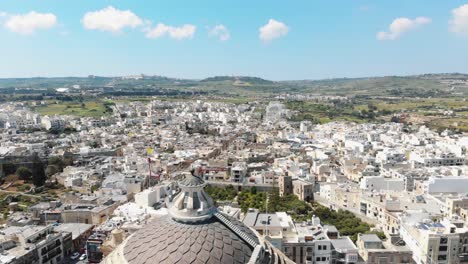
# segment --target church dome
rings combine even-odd
[[[247,263],[252,255],[254,248],[237,234],[227,227],[215,217],[201,222],[189,224],[178,222],[171,218],[166,216],[150,223],[131,237],[126,244],[124,251],[126,261],[130,264],[157,263]],[[260,243],[254,234],[239,222],[229,219],[232,223],[240,229],[256,243]]]
[[[105,263],[151,264],[166,263],[170,264],[174,263],[221,263],[225,264],[234,263],[258,263],[262,264],[293,263],[279,251],[275,249],[266,241],[261,240],[257,234],[241,222],[217,211],[211,198],[204,190],[205,182],[197,176],[189,175],[183,180],[179,182],[180,191],[172,200],[167,203],[169,215],[158,218],[147,224],[141,229],[125,240],[123,244],[106,258]]]

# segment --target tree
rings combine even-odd
[[[32,161],[32,180],[34,185],[37,186],[43,186],[46,180],[46,174],[45,176],[44,166],[36,152],[33,156]]]
[[[19,176],[21,180],[27,181],[31,180],[32,174],[31,170],[29,168],[22,166],[16,170],[15,174]]]
[[[254,185],[250,190],[250,191],[252,194],[256,194],[257,193],[257,189]]]
[[[48,178],[57,173],[58,171],[59,173],[59,168],[55,165],[48,165],[45,171],[45,173]]]
[[[370,103],[368,105],[368,109],[371,111],[376,111],[377,109],[378,108],[374,105]]]
[[[11,163],[7,163],[3,164],[3,169],[4,175],[7,175],[14,174],[16,170],[16,168],[15,164]]]
[[[400,118],[396,116],[392,116],[391,121],[391,122],[398,123],[400,122]]]
[[[48,158],[48,164],[51,165],[55,166],[58,171],[62,171],[64,166],[64,161],[59,157],[55,156]]]

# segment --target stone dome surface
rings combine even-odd
[[[190,224],[178,222],[170,217],[166,216],[155,220],[148,224],[129,238],[123,250],[124,256],[127,262],[131,264],[183,263],[247,263],[252,255],[254,248],[230,228],[229,228],[216,217],[200,222]],[[257,236],[247,227],[235,219],[224,215],[232,224],[256,243],[259,243]]]
[[[243,263],[274,264],[293,263],[279,251],[275,250],[273,246],[268,242],[260,239],[257,233],[236,219],[219,212],[214,205],[213,200],[204,192],[205,183],[202,179],[192,174],[179,182],[180,191],[165,202],[168,207],[168,215],[156,219],[148,223],[141,229],[132,235],[106,258],[104,264],[157,264],[161,263],[174,264],[203,263],[218,264]]]

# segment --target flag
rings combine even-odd
[[[147,153],[148,155],[152,155],[153,153],[153,149],[149,147],[147,149]]]

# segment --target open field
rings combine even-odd
[[[326,123],[332,121],[347,121],[359,123],[368,122],[374,120],[375,116],[364,109],[359,111],[353,104],[349,104],[335,105],[319,103],[296,101],[290,101],[286,103],[287,108],[294,111],[291,120],[294,121],[310,120],[316,123]]]
[[[100,101],[87,101],[82,103],[78,102],[65,102],[53,103],[42,106],[39,106],[34,109],[42,115],[71,115],[81,117],[99,117],[107,114],[108,112],[106,108],[105,104]]]
[[[440,130],[448,128],[466,132],[468,129],[468,99],[463,98],[409,98],[399,99],[395,98],[386,100],[380,99],[360,99],[345,103],[339,103],[335,104],[298,101],[287,101],[286,106],[293,111],[292,121],[310,120],[316,123],[325,123],[333,121],[349,121],[358,123],[390,121],[392,114],[405,113],[409,114],[413,117],[407,121],[417,124],[424,124],[432,128]]]
[[[430,110],[431,111],[439,109],[447,110],[468,109],[468,101],[463,98],[431,98],[427,99],[421,98],[419,99],[403,99],[399,100],[391,101],[376,100],[374,104],[379,110],[385,109],[391,111],[396,111],[407,110],[411,111],[418,110],[426,111]]]
[[[427,125],[432,128],[440,130],[443,129],[456,129],[464,132],[468,132],[468,117],[462,117],[456,118],[458,117],[453,117],[451,118],[445,118],[437,119],[430,121]]]

